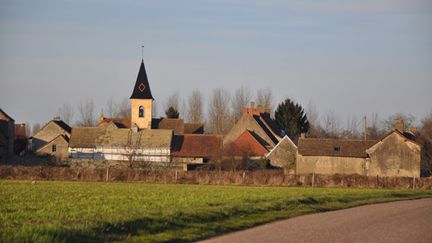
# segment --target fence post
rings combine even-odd
[[[415,177],[414,175],[413,180],[412,189],[415,189]]]
[[[177,184],[178,176],[178,172],[179,171],[175,170],[175,181]]]
[[[312,187],[314,187],[315,173],[313,173],[312,176]]]
[[[106,181],[109,181],[109,166],[107,166],[106,169]]]
[[[376,179],[376,188],[379,188],[379,177],[377,174]]]

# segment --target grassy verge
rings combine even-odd
[[[199,185],[169,185],[134,183],[63,182],[38,182],[34,185],[27,181],[0,181],[0,242],[22,241],[41,242],[65,242],[126,241],[151,242],[190,241],[273,221],[309,213],[340,209],[365,204],[398,200],[419,198],[432,196],[432,191],[361,189],[302,188],[268,187],[211,186]]]

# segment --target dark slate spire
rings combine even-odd
[[[154,99],[151,93],[150,87],[147,76],[143,60],[142,60],[141,64],[133,92],[130,98],[131,99]]]

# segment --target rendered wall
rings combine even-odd
[[[344,157],[318,156],[306,156],[298,155],[296,162],[296,174],[309,174],[311,173],[328,175],[337,174],[353,174],[366,175],[366,159],[362,158]]]
[[[153,100],[149,99],[132,99],[131,102],[131,125],[136,124],[140,129],[144,129],[151,128],[152,112],[153,105]],[[140,105],[144,107],[144,117],[139,117],[139,109]]]

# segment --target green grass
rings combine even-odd
[[[191,241],[280,219],[311,213],[344,208],[371,203],[426,197],[432,196],[432,191],[357,189],[301,188],[188,185],[170,185],[135,183],[62,182],[37,182],[34,186],[28,181],[0,181],[0,242],[28,241],[33,242],[119,241],[156,242],[179,241]]]

